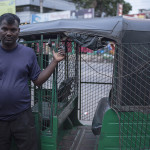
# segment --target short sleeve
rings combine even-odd
[[[32,56],[30,61],[31,63],[30,62],[31,66],[30,64],[29,74],[29,78],[33,81],[37,79],[41,71],[41,70],[38,64],[36,55],[35,54],[33,50]]]

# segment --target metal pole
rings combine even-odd
[[[43,0],[40,0],[40,13],[43,13]]]

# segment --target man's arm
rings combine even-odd
[[[48,80],[49,76],[50,77],[58,63],[65,58],[65,54],[64,50],[59,50],[61,51],[57,51],[59,52],[57,53],[53,51],[53,58],[52,62],[48,65],[46,69],[41,72],[36,80],[32,82],[37,86],[41,86],[44,82]]]

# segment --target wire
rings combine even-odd
[[[115,78],[123,78],[128,76],[132,76],[130,75],[144,71],[141,69],[143,68],[145,69],[144,70],[148,68],[149,66],[146,68],[144,68],[145,66],[150,63],[150,61],[149,61],[143,65],[139,68],[137,66],[138,69],[134,71],[130,71],[132,72],[123,76],[115,77],[104,74],[99,72],[92,67],[82,56],[80,57],[87,63],[90,68],[91,68],[96,72],[101,75],[112,78],[112,77]],[[140,70],[141,70],[141,71],[140,72]]]

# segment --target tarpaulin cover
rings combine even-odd
[[[97,36],[102,37],[114,40],[117,42],[134,42],[141,41],[149,42],[150,40],[150,29],[150,19],[137,19],[129,17],[105,17],[107,18],[103,18],[83,19],[69,19],[59,20],[47,22],[38,23],[25,25],[20,26],[21,31],[20,33],[20,37],[24,37],[25,36],[42,34],[61,33],[66,33],[64,32],[72,33],[70,32],[81,34],[85,34],[89,36]]]

